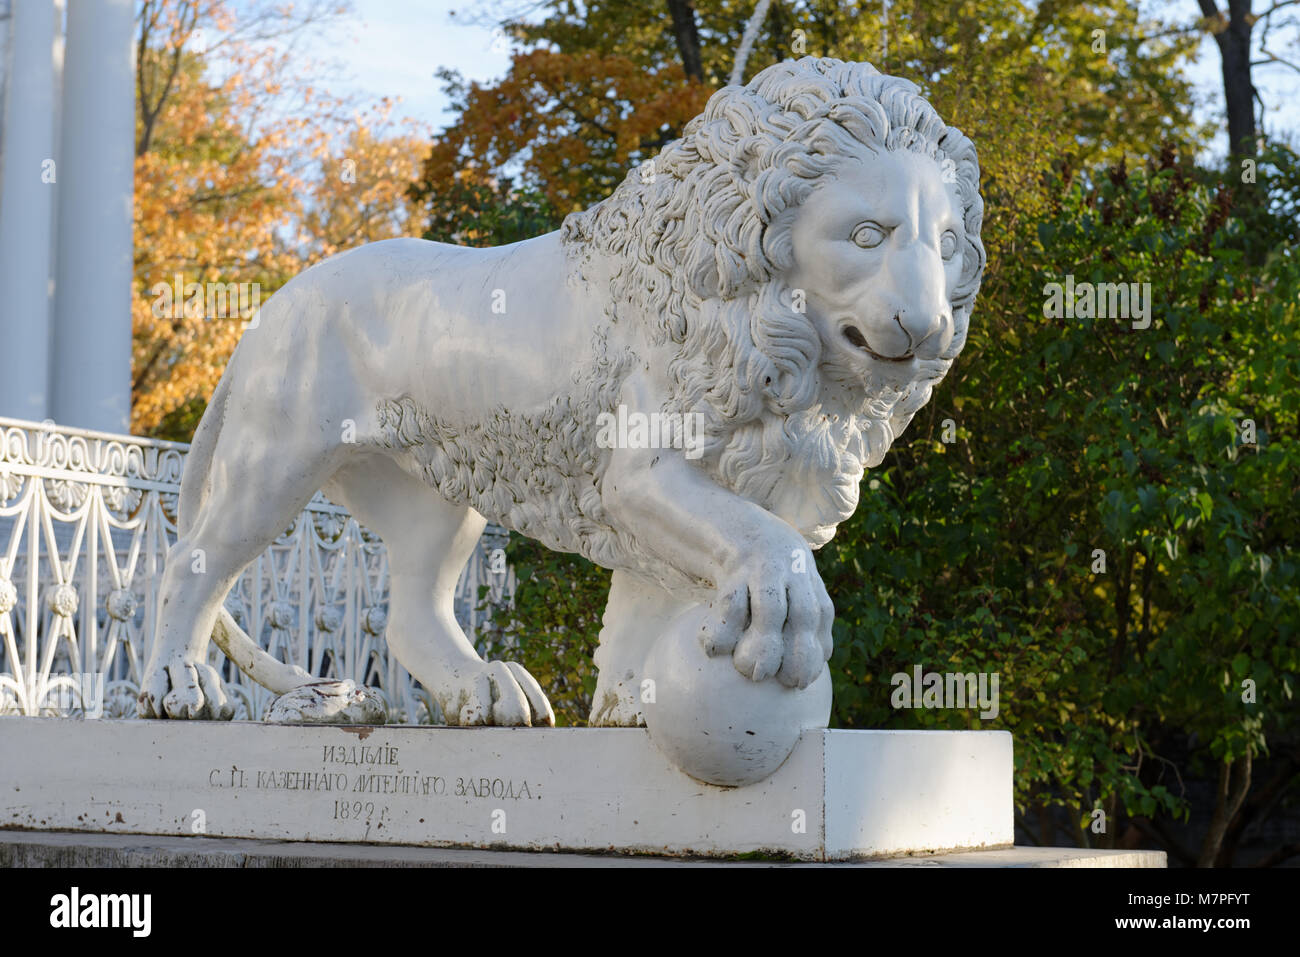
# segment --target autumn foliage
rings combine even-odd
[[[308,4],[295,12],[267,5],[234,18],[230,4],[213,0],[146,0],[137,23],[137,131],[135,181],[135,251],[133,393],[132,431],[187,440],[243,331],[247,317],[231,309],[215,315],[162,297],[163,288],[210,283],[248,283],[262,301],[309,264],[350,246],[411,232],[406,191],[426,150],[424,131],[394,125],[389,100],[363,107],[323,93],[279,40],[327,21],[340,10],[326,3]]]
[[[626,175],[630,165],[679,135],[682,126],[702,109],[713,89],[687,81],[681,67],[673,63],[651,71],[626,56],[586,51],[574,54],[536,50],[516,54],[506,78],[492,86],[452,84],[460,104],[458,120],[435,142],[424,165],[423,180],[432,187],[464,176],[466,171],[494,171],[518,157],[526,179],[536,182],[549,203],[563,214],[604,199]]]

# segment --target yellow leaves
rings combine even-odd
[[[245,20],[236,21],[225,3],[208,0],[146,0],[144,17],[154,24],[147,52],[139,64],[147,91],[157,91],[143,108],[156,109],[152,136],[135,163],[135,285],[133,307],[133,432],[149,434],[192,402],[209,397],[242,333],[244,317],[219,307],[208,315],[206,296],[199,314],[162,310],[153,291],[159,283],[240,284],[263,303],[280,285],[319,258],[360,242],[402,234],[409,221],[404,192],[427,148],[422,130],[393,128],[388,119],[391,103],[357,116],[345,116],[340,102],[301,80],[288,57],[239,39]],[[220,45],[220,63],[206,61],[187,46],[196,28],[204,30],[208,50]],[[344,156],[355,164],[356,183],[341,184],[337,167]],[[169,86],[163,82],[179,48],[184,54]]]
[[[324,166],[325,174],[313,184],[308,211],[304,217],[304,232],[311,238],[313,259],[363,243],[403,235],[418,235],[419,229],[412,223],[407,189],[416,176],[421,156],[428,150],[422,130],[393,128],[388,118],[393,104],[386,101],[368,113],[355,116],[340,143],[331,150]]]

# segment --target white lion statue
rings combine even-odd
[[[540,685],[517,663],[481,660],[453,616],[453,587],[488,520],[614,570],[600,645],[593,725],[643,724],[642,671],[653,640],[685,609],[701,607],[703,653],[729,659],[747,682],[798,690],[825,678],[834,607],[809,556],[855,511],[864,469],[878,464],[961,351],[985,263],[977,154],[969,138],[943,122],[913,84],[863,64],[811,57],[766,68],[746,85],[721,88],[677,140],[629,176],[606,201],[567,217],[561,230],[509,246],[481,250],[406,238],[365,245],[310,267],[270,298],[236,350],[194,437],[180,493],[179,534],[163,578],[156,640],[139,699],[141,716],[224,719],[233,709],[205,657],[211,638],[254,680],[281,694],[316,680],[262,652],[223,608],[223,598],[244,569],[321,489],[384,539],[391,566],[388,647],[437,700],[448,724],[551,725],[553,714]],[[206,554],[206,574],[190,573],[195,550]]]

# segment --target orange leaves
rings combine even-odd
[[[133,310],[133,432],[187,439],[204,401],[211,394],[243,330],[244,316],[224,305],[230,284],[265,301],[281,285],[316,259],[356,243],[401,234],[407,222],[405,191],[425,150],[420,131],[390,129],[387,104],[360,116],[310,83],[281,45],[266,39],[284,37],[330,8],[319,0],[287,15],[274,4],[252,2],[236,18],[223,0],[143,0],[138,21],[138,146],[135,173],[135,284]],[[190,282],[221,292],[195,310],[165,309],[156,289],[176,286],[178,276],[182,292]],[[342,162],[351,161],[354,183],[341,181]]]
[[[602,199],[633,165],[652,155],[704,106],[711,89],[688,82],[678,64],[649,68],[624,56],[587,51],[572,54],[540,49],[515,54],[509,74],[493,86],[470,85],[462,90],[459,120],[438,139],[426,160],[422,178],[426,193],[451,184],[465,166],[496,170],[513,162],[523,165],[527,182],[535,182],[551,203],[564,212]]]

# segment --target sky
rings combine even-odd
[[[458,70],[467,80],[488,81],[504,74],[509,64],[508,46],[499,33],[494,36],[493,12],[506,8],[518,9],[531,5],[523,0],[352,0],[355,14],[311,41],[306,48],[311,56],[337,65],[331,83],[335,93],[354,93],[367,100],[400,96],[402,101],[394,110],[395,118],[411,117],[436,132],[453,119],[449,101],[434,73],[440,66]],[[1254,80],[1270,110],[1265,120],[1272,131],[1284,128],[1300,138],[1300,74],[1280,67],[1256,68]],[[1198,61],[1189,71],[1196,90],[1198,118],[1214,120],[1219,128],[1225,126],[1219,53],[1212,38],[1204,36]],[[1194,15],[1193,0],[1159,0],[1143,5],[1157,12]],[[1226,133],[1220,134],[1209,155],[1226,156]]]
[[[394,118],[410,117],[437,131],[453,120],[449,102],[434,71],[444,67],[459,71],[467,80],[487,81],[502,76],[509,67],[508,46],[490,24],[466,22],[499,5],[478,0],[351,0],[356,14],[333,26],[305,46],[306,53],[323,62],[334,61],[339,69],[331,83],[332,93],[355,93],[369,100],[401,96],[401,103],[394,110]]]

